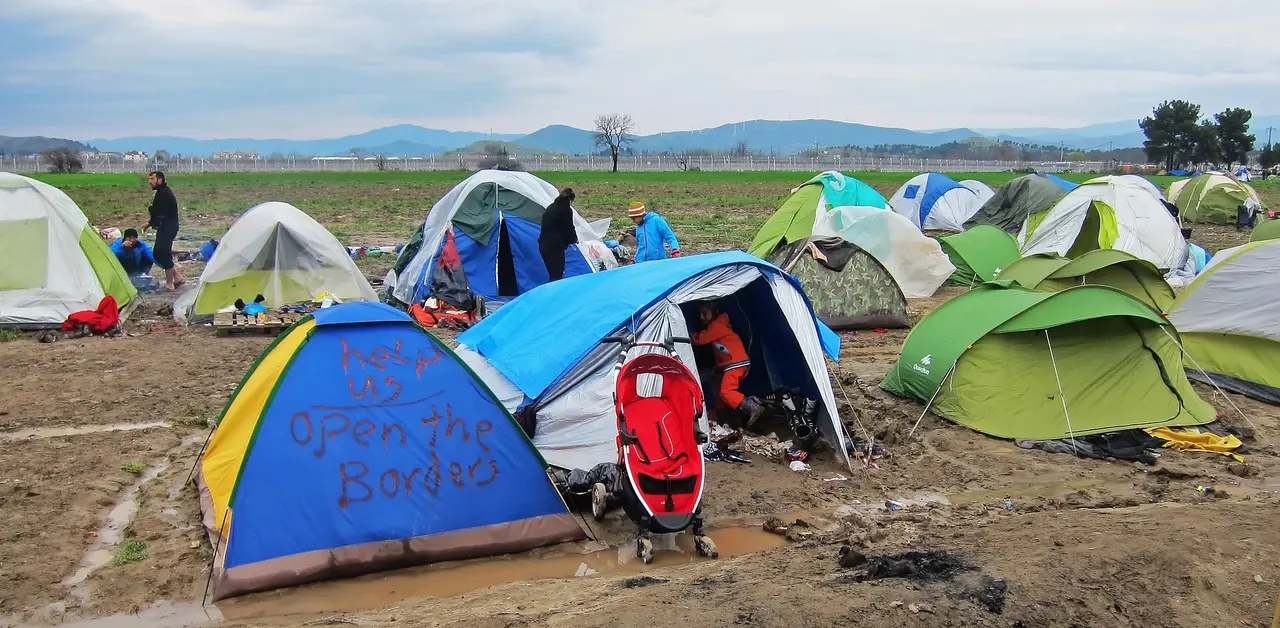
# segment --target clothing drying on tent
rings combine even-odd
[[[1256,242],[1276,239],[1280,239],[1280,220],[1275,219],[1261,221],[1253,230],[1250,238],[1250,242]]]
[[[540,287],[508,303],[458,337],[459,354],[513,412],[519,413],[536,446],[551,465],[567,469],[590,469],[598,463],[616,461],[618,434],[613,397],[618,346],[602,339],[635,332],[640,342],[663,342],[671,338],[688,337],[700,301],[716,300],[741,336],[752,365],[740,388],[748,394],[767,394],[785,386],[797,388],[820,405],[817,426],[820,435],[843,456],[846,439],[823,355],[838,357],[840,338],[817,320],[798,282],[775,266],[740,251],[688,256],[623,267],[609,272],[572,277]],[[678,342],[674,350],[686,365],[698,364],[693,348]],[[628,357],[651,351],[647,347],[637,347]],[[700,429],[707,430],[706,413]]]
[[[884,210],[887,202],[877,191],[859,180],[834,171],[828,171],[820,174],[794,189],[778,210],[768,219],[754,238],[749,250],[751,254],[764,259],[770,258],[782,247],[814,235],[816,226],[822,223],[833,209],[840,207],[865,207]]]
[[[1032,174],[1016,178],[1004,186],[973,215],[964,225],[967,230],[979,225],[991,225],[1013,234],[1018,233],[1028,215],[1051,208],[1055,204],[1070,190],[1076,186],[1055,177]]]
[[[948,280],[950,284],[969,287],[988,281],[992,281],[1001,270],[1019,259],[1020,254],[1016,240],[1003,230],[987,225],[980,225],[962,233],[940,238],[940,244],[943,250],[949,257],[956,270]]]
[[[769,261],[794,276],[802,285],[821,321],[833,330],[910,327],[906,299],[892,275],[875,257],[843,239],[812,237],[799,240],[779,250]]]
[[[867,207],[841,207],[828,212],[814,230],[815,236],[836,237],[852,243],[875,257],[892,275],[907,298],[920,298],[932,296],[937,290],[955,271],[955,267],[941,247],[938,241],[925,235],[906,218],[893,212]]]
[[[1169,320],[1178,328],[1184,343],[1188,376],[1274,404],[1280,403],[1280,297],[1280,240],[1264,240],[1221,251],[1215,255],[1203,273],[1180,294],[1169,313]]]
[[[377,301],[378,297],[341,243],[321,225],[299,209],[283,202],[267,202],[249,209],[229,229],[201,274],[198,286],[179,300],[174,307],[175,316],[189,323],[211,317],[219,310],[232,305],[238,298],[248,302],[259,294],[264,296],[266,304],[272,307],[312,301],[324,291],[342,301]]]
[[[95,310],[104,296],[112,296],[119,307],[124,308],[136,298],[137,291],[113,253],[74,202],[60,190],[41,182],[15,174],[0,172],[0,326],[24,329],[57,328],[73,312]]]
[[[927,230],[963,231],[963,224],[974,215],[986,200],[972,190],[944,175],[936,173],[927,173],[916,176],[903,185],[888,202],[894,211],[909,219],[918,229]]]
[[[1051,208],[1028,216],[1018,236],[1023,256],[1041,253],[1051,253],[1073,258],[1094,249],[1114,249],[1123,251],[1151,262],[1163,271],[1182,268],[1188,259],[1188,247],[1178,224],[1165,208],[1153,186],[1143,178],[1128,175],[1101,177],[1090,181],[1070,192]]]
[[[985,183],[980,181],[971,180],[963,180],[958,183],[973,192],[978,196],[979,205],[984,204],[995,195],[995,190]]]
[[[530,173],[482,169],[458,184],[433,205],[421,227],[401,253],[386,281],[391,295],[402,304],[411,305],[433,296],[460,306],[458,294],[467,295],[464,299],[479,297],[491,302],[502,302],[548,282],[549,277],[538,247],[543,212],[559,194],[554,186]],[[566,249],[565,276],[569,277],[617,266],[614,256],[599,239],[591,225],[575,211],[572,218],[579,242]]]
[[[926,403],[939,415],[993,437],[1022,440],[1050,440],[1144,428],[1200,425],[1215,421],[1216,410],[1197,396],[1183,370],[1181,352],[1173,327],[1155,311],[1120,291],[1100,286],[1080,286],[1053,293],[988,283],[948,301],[915,326],[905,342],[900,357],[881,384],[884,389]]]
[[[1255,212],[1261,211],[1262,207],[1258,194],[1252,187],[1225,175],[1215,174],[1205,174],[1190,179],[1174,182],[1169,189],[1167,198],[1178,207],[1180,220],[1184,223],[1227,224],[1236,224],[1238,207],[1244,206]]]
[[[417,326],[404,313],[379,303],[348,303],[317,311],[286,330],[257,360],[233,394],[199,462],[196,476],[205,526],[216,552],[212,580],[214,600],[250,592],[424,563],[514,552],[584,537],[548,476],[546,465],[500,402],[446,345]]]
[[[1018,259],[998,275],[998,281],[1013,281],[1028,289],[1055,292],[1081,285],[1101,285],[1117,289],[1146,304],[1161,314],[1168,313],[1176,296],[1173,289],[1154,265],[1124,252],[1104,249],[1088,252],[1073,260],[1053,255],[1039,254]]]

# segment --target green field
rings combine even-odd
[[[325,172],[172,174],[169,179],[183,209],[183,234],[193,237],[217,236],[224,232],[241,212],[260,202],[285,201],[306,211],[347,244],[390,244],[405,241],[436,200],[470,173],[459,171],[424,172]],[[812,172],[658,172],[626,173],[552,171],[536,173],[557,187],[574,187],[579,211],[589,219],[616,217],[615,225],[622,226],[626,204],[636,199],[667,216],[685,248],[693,252],[746,247],[759,227],[795,186],[812,177]],[[83,174],[79,175],[42,175],[38,178],[62,189],[78,203],[94,225],[126,227],[144,225],[151,194],[144,176],[135,174]],[[915,173],[865,172],[851,173],[889,197]],[[974,178],[997,188],[1020,174],[1016,173],[948,173],[955,180]],[[1256,184],[1266,206],[1280,205],[1280,184],[1273,180]],[[1166,188],[1176,177],[1150,177],[1159,187]],[[1067,175],[1070,180],[1082,181],[1094,175]]]

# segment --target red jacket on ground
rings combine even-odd
[[[79,325],[84,324],[89,326],[93,333],[104,333],[118,324],[119,320],[117,303],[113,296],[108,295],[101,300],[95,312],[87,310],[75,312],[69,315],[62,325],[62,332],[71,332]]]

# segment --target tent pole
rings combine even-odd
[[[1239,415],[1243,419],[1247,422],[1257,435],[1262,436],[1262,440],[1269,446],[1273,446],[1271,442],[1267,439],[1257,427],[1216,383],[1200,365],[1191,354],[1187,352],[1178,338],[1174,336],[1162,325],[1161,328],[1180,349],[1184,355],[1191,359],[1192,363],[1205,379],[1217,392]]]
[[[912,430],[908,433],[908,438],[911,438],[936,399],[948,377],[951,375],[957,363],[953,363],[947,372],[919,417],[913,426]]]
[[[1064,391],[1062,386],[1053,351],[1048,329],[1045,330],[1046,339],[1049,349],[1051,361],[1054,371],[1060,398],[1061,399],[1068,427],[1073,453],[1079,457],[1079,454],[1074,437],[1074,430],[1072,426]]]

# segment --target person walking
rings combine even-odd
[[[540,253],[549,276],[549,281],[556,281],[564,277],[566,261],[566,250],[568,246],[578,243],[578,236],[573,224],[573,214],[572,203],[577,196],[571,188],[564,188],[544,212],[538,242]]]
[[[177,268],[174,259],[172,248],[174,240],[177,236],[179,227],[178,204],[172,191],[167,184],[164,172],[154,171],[150,173],[149,182],[155,193],[149,209],[149,220],[143,229],[144,234],[150,228],[156,229],[156,241],[151,253],[156,265],[165,270],[165,284],[167,289],[171,291],[184,283],[185,279]]]
[[[635,234],[637,245],[634,263],[664,259],[680,256],[679,243],[673,231],[665,219],[655,212],[650,212],[642,202],[631,202],[627,214],[635,225]]]

